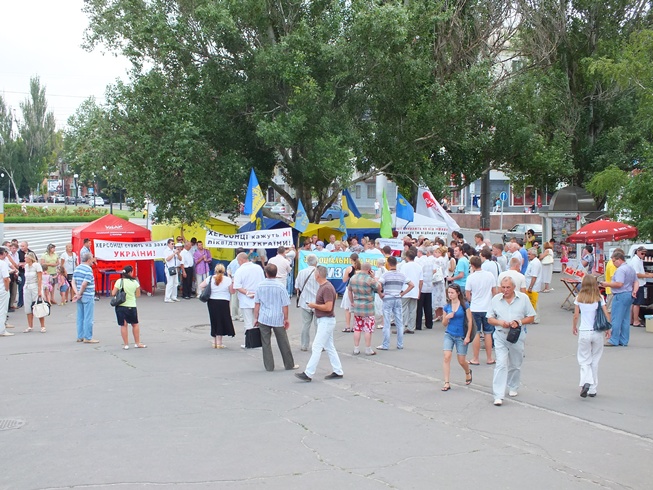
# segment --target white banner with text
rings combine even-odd
[[[157,241],[135,242],[117,242],[94,239],[94,245],[95,257],[99,260],[110,261],[133,260],[153,260],[159,258],[163,258],[168,254],[167,239]]]
[[[226,235],[206,228],[206,237],[203,244],[207,248],[242,248],[246,249],[253,248],[263,248],[270,249],[282,246],[289,247],[293,245],[293,237],[292,230],[289,226],[288,228],[250,231],[232,235]]]

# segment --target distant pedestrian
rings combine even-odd
[[[28,252],[25,256],[25,284],[23,290],[23,298],[25,310],[27,317],[28,326],[25,332],[33,332],[33,322],[34,316],[32,312],[33,305],[39,300],[43,300],[43,270],[41,264],[37,263],[36,255],[32,252]],[[45,322],[45,317],[39,318],[42,333],[46,333]]]
[[[598,375],[598,364],[603,352],[605,338],[606,342],[611,336],[611,331],[594,331],[594,321],[598,308],[602,308],[606,318],[610,318],[606,305],[600,292],[596,278],[587,273],[583,278],[580,291],[575,300],[575,308],[572,327],[572,333],[578,336],[577,358],[580,368],[580,396],[584,398],[588,396],[593,397],[597,395]],[[577,324],[580,314],[580,325]]]
[[[605,346],[611,347],[616,346],[627,346],[630,338],[630,323],[631,305],[637,294],[639,287],[637,275],[634,269],[626,263],[624,253],[615,251],[611,257],[614,264],[617,268],[613,276],[611,281],[604,281],[599,284],[604,287],[610,287],[613,295],[612,308],[612,331],[611,338],[605,342]]]
[[[198,286],[198,291],[204,290],[204,288],[209,287],[211,291],[209,299],[207,303],[211,327],[210,335],[213,339],[213,349],[222,349],[226,347],[223,344],[223,336],[235,337],[235,332],[232,319],[230,312],[230,301],[231,295],[234,291],[231,278],[225,275],[225,268],[223,264],[218,263],[215,268],[214,274],[205,278]]]
[[[334,311],[337,294],[334,287],[327,279],[327,268],[319,265],[316,269],[316,278],[320,286],[317,293],[315,302],[308,303],[308,307],[313,309],[315,312],[317,327],[317,332],[312,347],[312,354],[306,367],[304,372],[294,374],[300,379],[307,382],[311,381],[316,371],[321,356],[322,350],[326,351],[330,361],[332,369],[332,373],[326,376],[325,379],[341,379],[344,375],[339,357],[335,348],[333,339],[333,335],[336,322]]]
[[[10,292],[9,292],[11,280],[10,279],[8,263],[5,260],[9,251],[4,247],[0,247],[0,336],[13,336],[14,334],[7,331],[6,328],[6,322],[10,296]]]
[[[115,307],[115,311],[118,325],[121,327],[121,334],[123,342],[123,349],[127,350],[129,347],[128,334],[128,324],[132,324],[132,333],[135,343],[134,348],[143,348],[148,347],[140,342],[140,332],[136,300],[141,294],[140,284],[137,279],[132,276],[133,270],[133,266],[127,265],[123,270],[121,278],[115,282],[111,295],[115,296],[121,288],[125,291],[126,300],[122,304]]]

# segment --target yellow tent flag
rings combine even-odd
[[[383,198],[381,218],[380,227],[380,236],[383,238],[392,238],[393,235],[392,230],[392,216],[387,199],[385,190],[383,190]]]

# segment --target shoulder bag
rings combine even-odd
[[[543,258],[541,263],[544,265],[548,265],[553,263],[554,261],[552,253],[548,252],[548,251],[552,249],[547,249],[547,253],[545,257]]]
[[[463,325],[463,338],[466,337],[467,333],[469,327],[466,312],[467,314],[467,308],[464,307],[462,303],[461,302],[461,306],[463,309],[463,314],[464,318]],[[477,330],[475,323],[472,320],[472,326],[470,334],[470,343],[474,340]]]
[[[213,281],[213,277],[209,276],[207,285],[202,292],[199,297],[199,300],[204,303],[207,303],[210,298],[211,292],[211,284]]]
[[[115,307],[118,306],[122,305],[126,300],[126,294],[124,290],[124,279],[121,279],[121,284],[120,288],[117,293],[110,301],[111,306]]]
[[[609,322],[606,316],[603,311],[600,301],[599,300],[597,310],[595,316],[594,323],[593,327],[594,331],[606,331],[612,328],[611,322]]]

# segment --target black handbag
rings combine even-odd
[[[466,337],[467,333],[469,327],[466,312],[467,314],[467,308],[463,307],[464,320],[463,323],[463,338]],[[476,324],[472,321],[472,328],[470,334],[470,343],[474,340],[475,336],[476,336],[477,328]]]
[[[210,298],[211,292],[211,282],[214,280],[210,277],[209,277],[207,286],[206,286],[202,292],[199,297],[199,300],[202,302],[207,303]]]
[[[607,318],[604,312],[600,302],[598,302],[597,310],[595,316],[594,323],[593,327],[594,331],[606,331],[612,328],[611,322]]]
[[[255,348],[262,347],[262,343],[260,329],[257,327],[255,327],[250,329],[246,330],[245,335],[245,348]]]
[[[124,290],[124,282],[123,284],[124,279],[121,279],[121,286],[117,293],[110,301],[111,306],[115,307],[118,306],[122,305],[126,300],[126,294]]]
[[[510,328],[506,338],[507,341],[513,344],[517,342],[520,336],[522,329],[521,325],[515,328]]]
[[[172,276],[177,275],[177,267],[168,267],[168,272],[169,276]]]

